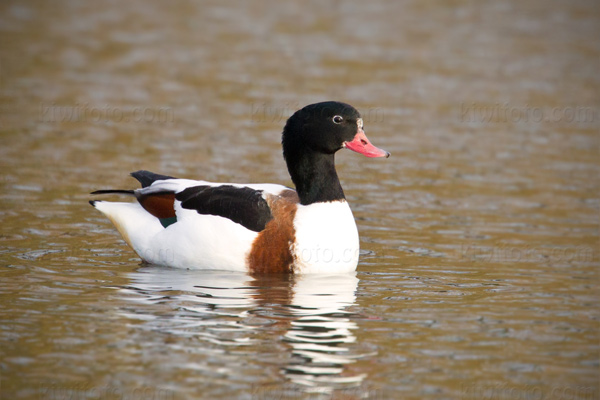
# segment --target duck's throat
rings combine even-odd
[[[288,168],[291,176],[296,188],[301,204],[307,205],[319,202],[325,202],[341,200],[345,198],[335,167],[335,163],[334,154],[307,154],[297,160],[293,167]]]

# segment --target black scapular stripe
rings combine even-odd
[[[138,170],[140,171],[132,172],[130,175],[139,181],[143,188],[150,186],[154,181],[160,180],[177,179],[170,176],[157,174],[149,171],[143,170]]]
[[[229,219],[239,224],[252,231],[259,232],[263,230],[268,222],[273,218],[270,208],[265,200],[262,196],[262,191],[253,189],[246,187],[237,187],[228,185],[214,187],[208,186],[197,186],[188,188],[176,194],[176,199],[180,201],[183,208],[196,210],[199,214],[203,214],[219,216]]]

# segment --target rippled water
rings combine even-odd
[[[599,267],[600,87],[600,9],[596,1],[524,1],[458,2],[381,1],[359,2],[250,2],[240,5],[218,2],[1,2],[0,7],[0,246],[0,399],[332,398],[337,399],[599,399]],[[393,154],[388,160],[370,160],[345,151],[338,156],[338,170],[359,226],[362,252],[357,274],[337,276],[255,277],[223,272],[182,271],[142,265],[108,221],[87,204],[90,191],[102,188],[130,188],[136,184],[126,173],[142,168],[177,176],[221,181],[290,183],[280,152],[279,137],[285,119],[304,104],[332,99],[350,102],[362,111],[371,141]]]

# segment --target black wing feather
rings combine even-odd
[[[160,180],[177,179],[170,176],[157,174],[149,171],[143,170],[138,170],[140,171],[132,172],[130,175],[139,181],[143,188],[150,186],[154,181]]]
[[[262,196],[262,191],[253,189],[246,187],[237,187],[229,185],[215,186],[197,186],[188,188],[176,194],[176,199],[180,201],[183,208],[195,210],[200,214],[214,215],[227,218],[253,231],[259,232],[263,230],[268,222],[273,218],[269,205]]]
[[[93,195],[108,194],[117,194],[134,195],[134,191],[132,190],[109,189],[110,190],[97,190],[93,192],[89,193]]]

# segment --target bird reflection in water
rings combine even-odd
[[[351,318],[351,312],[346,309],[355,304],[358,281],[356,273],[329,275],[294,275],[278,274],[255,276],[239,273],[216,271],[184,271],[161,267],[145,266],[132,273],[130,285],[121,289],[125,293],[134,294],[133,300],[140,300],[139,294],[143,295],[143,303],[163,306],[167,303],[173,311],[167,319],[164,310],[146,309],[152,315],[140,316],[145,313],[139,309],[129,315],[145,321],[142,325],[149,329],[187,337],[196,337],[224,348],[235,346],[259,346],[265,342],[288,350],[279,359],[282,364],[278,367],[289,380],[307,392],[330,393],[337,389],[346,389],[360,386],[366,375],[349,372],[345,367],[366,354],[358,354],[350,345],[357,341],[353,331],[358,328]],[[239,356],[249,358],[235,362],[251,363],[255,360],[260,360],[261,354],[243,353]],[[256,324],[256,319],[269,322]]]

